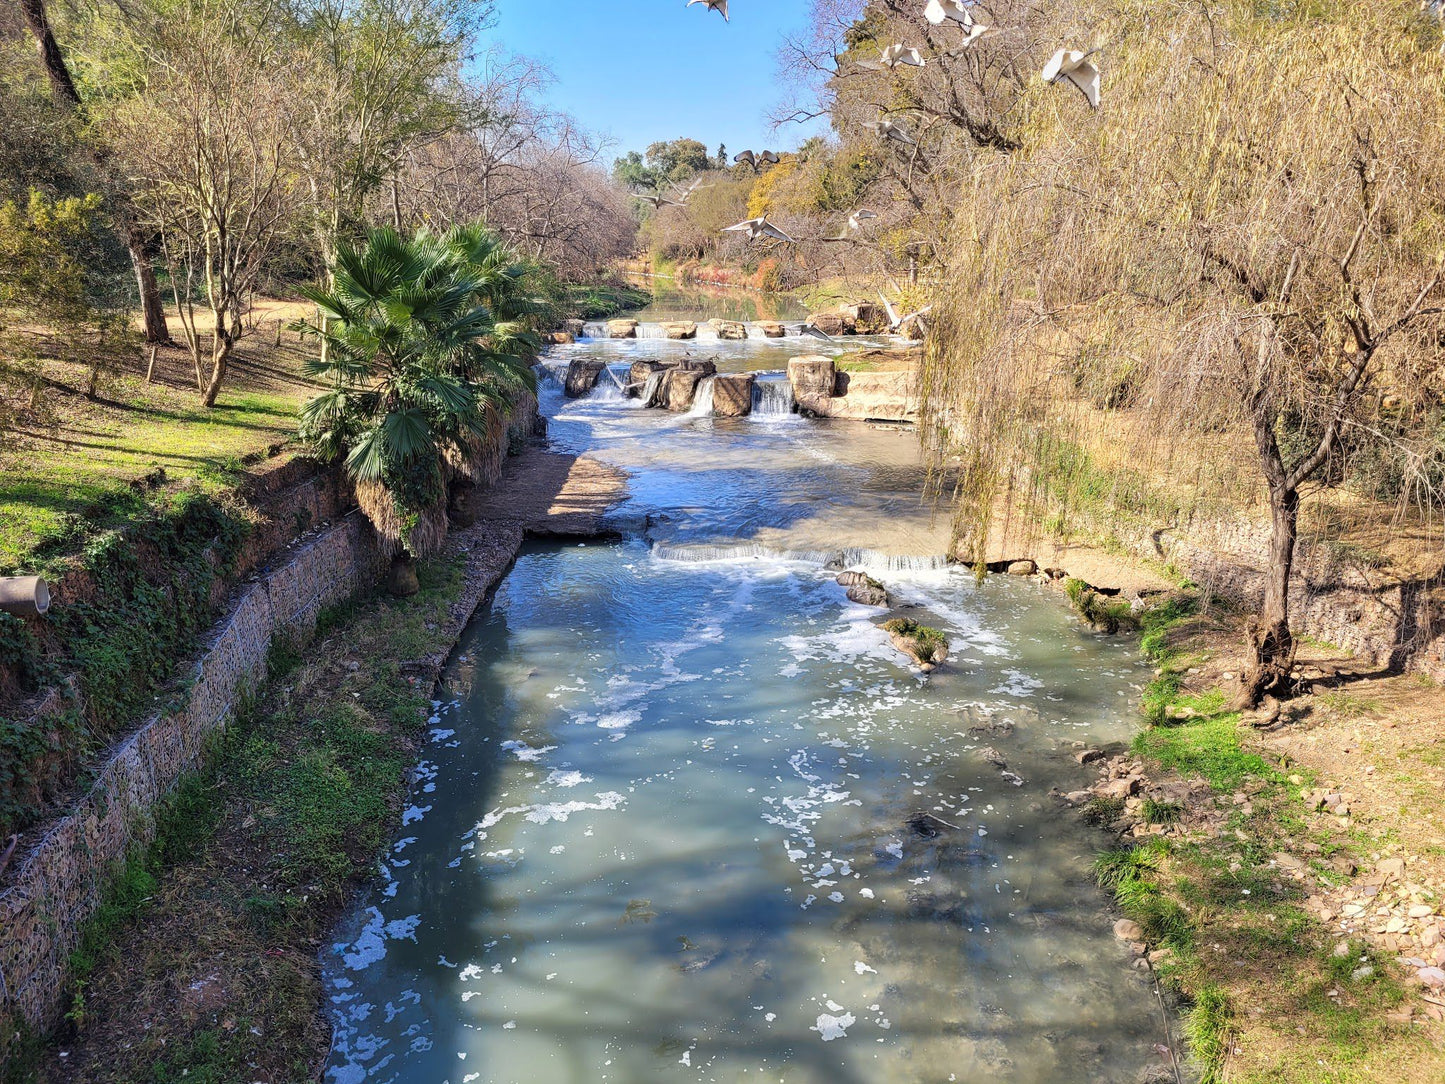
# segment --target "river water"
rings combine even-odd
[[[1053,594],[1027,583],[975,580],[940,561],[948,538],[920,497],[922,470],[909,432],[779,415],[733,420],[639,410],[606,381],[592,397],[567,403],[550,380],[542,393],[556,447],[598,454],[631,474],[631,495],[617,514],[625,543],[530,547],[464,637],[441,686],[412,804],[374,892],[340,930],[324,961],[337,1038],[327,1079],[338,1084],[745,1082],[1133,1082],[1160,1066],[1166,1025],[1150,983],[1133,971],[1088,866],[1102,839],[1057,808],[1047,792],[1085,784],[1075,747],[1127,741],[1143,671],[1132,646],[1085,634]],[[870,566],[914,617],[947,630],[953,660],[928,678],[911,668],[875,624],[879,612],[847,601],[827,563]],[[703,344],[725,369],[774,367],[783,355],[774,340]],[[639,341],[560,347],[552,369],[584,351],[623,363],[686,345]]]

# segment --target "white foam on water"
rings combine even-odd
[[[848,1029],[856,1023],[856,1018],[853,1014],[844,1012],[841,1016],[821,1014],[817,1017],[816,1025],[809,1030],[820,1032],[823,1042],[829,1042],[846,1038]]]

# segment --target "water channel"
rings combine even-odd
[[[1151,983],[1132,969],[1088,868],[1102,840],[1048,796],[1086,783],[1075,747],[1127,741],[1143,670],[1133,646],[1084,633],[1053,593],[1024,582],[975,579],[942,561],[948,533],[920,497],[923,475],[912,433],[775,412],[736,420],[638,409],[606,379],[589,398],[565,401],[554,375],[580,353],[617,365],[675,350],[717,358],[720,370],[776,370],[809,343],[752,338],[739,342],[586,341],[557,349],[542,389],[553,445],[608,460],[630,473],[630,496],[616,514],[625,543],[530,547],[460,644],[441,687],[412,805],[377,886],[324,955],[337,1041],[327,1079],[338,1084],[487,1084],[685,1081],[892,1084],[896,1082],[1129,1082],[1159,1065],[1166,1025]],[[869,567],[918,619],[946,630],[954,643],[951,664],[928,677],[911,668],[875,623],[880,612],[850,603],[833,580],[838,566]]]

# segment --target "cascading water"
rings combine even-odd
[[[1134,733],[1125,699],[1150,675],[1129,645],[1087,634],[1054,595],[1010,577],[978,583],[968,569],[947,566],[950,527],[923,498],[926,475],[915,434],[846,423],[690,424],[670,411],[618,409],[620,367],[638,360],[682,359],[689,344],[626,340],[557,347],[540,394],[554,450],[593,456],[628,474],[628,496],[616,515],[630,542],[528,549],[465,636],[436,700],[414,794],[375,888],[323,954],[335,1030],[329,1084],[669,1084],[674,1081],[913,1084],[923,1081],[1125,1084],[1172,1075],[1157,1050],[1170,1041],[1149,974],[1135,971],[1087,860],[1108,839],[1059,810],[1049,792],[1082,789],[1094,773],[1075,759],[1077,745],[1122,747]],[[945,632],[951,662],[925,679],[877,626],[890,611],[851,602],[834,578],[843,569],[864,568],[883,582],[902,613]],[[721,373],[777,369],[779,345],[753,340],[707,345]],[[605,358],[615,367],[586,398],[565,398],[566,358]],[[755,407],[763,419],[793,415],[791,386],[771,371],[756,382]],[[662,375],[651,375],[637,404],[656,398]]]
[[[779,378],[766,373],[753,384],[753,416],[774,418],[788,416],[795,414],[796,404],[791,382],[784,376]]]
[[[641,408],[651,407],[656,404],[663,380],[665,376],[665,372],[654,372],[648,376],[638,398],[633,401],[635,406]]]
[[[695,393],[693,406],[688,413],[690,417],[711,417],[714,413],[716,377],[706,377],[699,383]]]

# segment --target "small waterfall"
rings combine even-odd
[[[792,415],[795,411],[796,406],[791,382],[785,378],[779,379],[760,378],[754,383],[752,415],[762,417],[782,417]]]
[[[564,383],[571,362],[564,360],[560,361],[548,358],[543,358],[537,364],[541,371],[540,375],[545,380],[560,386]]]
[[[608,338],[608,333],[606,322],[585,322],[583,328],[582,337],[587,338]]]
[[[696,390],[693,406],[687,414],[691,417],[711,417],[714,411],[715,377],[710,376],[703,379],[699,384]]]
[[[654,559],[680,563],[715,563],[754,560],[788,561],[815,565],[830,571],[861,569],[882,573],[902,574],[939,571],[947,568],[953,563],[944,555],[900,555],[859,548],[836,550],[796,550],[753,543],[659,543],[653,544],[652,553]]]
[[[649,374],[639,397],[634,401],[634,405],[639,408],[646,408],[654,405],[660,392],[661,385],[665,376],[665,371],[658,371]]]

